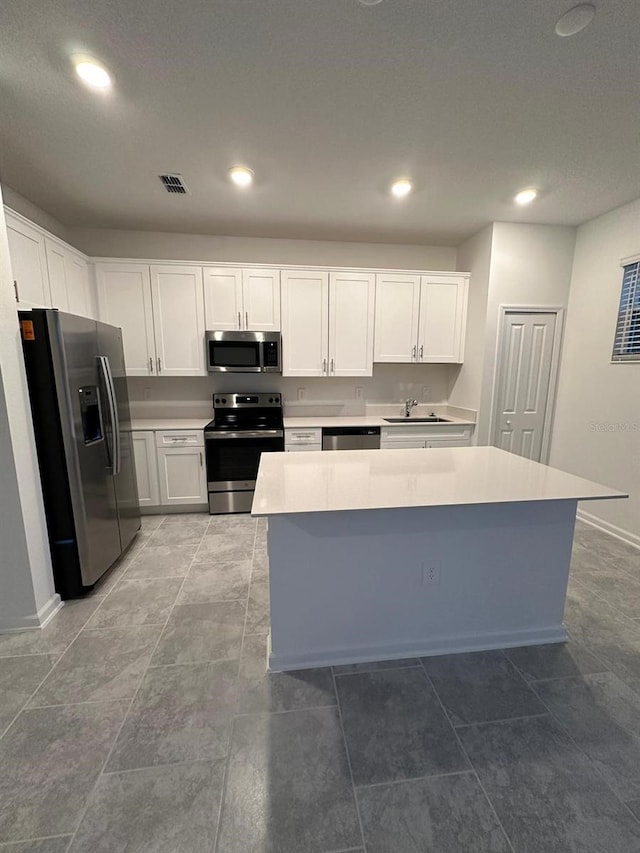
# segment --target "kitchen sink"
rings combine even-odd
[[[410,417],[388,418],[382,419],[389,423],[407,423],[405,424],[414,423],[450,423],[450,420],[435,416],[430,417]]]

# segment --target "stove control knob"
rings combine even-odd
[[[220,403],[220,398],[215,398],[215,403],[218,404]]]
[[[270,397],[268,402],[271,403],[275,402],[273,401],[275,400],[271,397]]]
[[[227,403],[227,399],[226,398],[222,398],[222,403],[225,404]]]

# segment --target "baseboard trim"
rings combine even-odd
[[[16,620],[3,620],[0,624],[0,633],[11,633],[44,628],[63,605],[59,595],[56,593],[41,607],[37,613],[22,617]]]
[[[388,646],[335,649],[292,655],[275,655],[269,647],[269,671],[282,671],[338,665],[430,656],[566,642],[568,638],[567,630],[561,625],[527,630],[498,632],[489,634],[436,638],[421,642],[417,641],[399,645]]]
[[[640,549],[640,536],[603,520],[581,509],[578,509],[576,515],[578,519],[595,528],[609,534],[631,546]]]

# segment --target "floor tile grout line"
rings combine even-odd
[[[337,707],[337,702],[330,704],[316,705],[285,709],[275,710],[263,710],[235,713],[234,717],[238,718],[253,717],[268,714],[269,716],[295,714],[302,711],[319,710],[323,710]]]
[[[110,748],[88,796],[72,834],[72,838],[68,849],[71,849],[75,841],[79,829],[88,811],[101,778],[105,775],[104,772],[110,760],[136,698],[138,695],[147,673],[150,667],[151,661],[158,647],[176,604],[177,599],[184,585],[187,576],[185,576],[172,605],[170,607],[163,627],[160,631],[155,644],[149,655],[149,662],[141,676],[136,689],[127,707]]]
[[[400,785],[407,783],[411,783],[423,781],[437,780],[442,778],[446,778],[467,775],[475,777],[474,769],[470,768],[465,770],[431,774],[425,774],[415,777],[409,777],[401,779],[395,779],[387,781],[373,783],[369,783],[355,786],[356,791],[360,791],[377,788]]]
[[[473,727],[504,724],[518,721],[534,719],[549,716],[549,712],[545,710],[537,713],[520,715],[512,717],[485,720],[470,722],[471,723],[452,724],[456,730],[469,728]]]
[[[18,841],[0,842],[0,852],[5,847],[10,847],[19,844],[31,843],[43,841],[53,840],[61,838],[69,838],[71,837],[69,833],[60,833],[58,834],[34,837]]]
[[[574,738],[568,728],[559,718],[534,688],[532,688],[542,703],[548,710],[549,715],[557,724],[580,753],[585,756],[587,760],[606,787],[613,795],[616,800],[621,803],[626,810],[633,818],[636,824],[640,824],[640,817],[634,813],[609,781],[605,776],[596,763],[586,751]]]
[[[421,658],[422,668],[427,681],[430,686],[455,737],[462,753],[465,757],[488,804],[501,830],[512,853],[516,853],[510,837],[507,833],[494,805],[487,792],[480,778],[477,770],[462,742],[456,729],[452,722],[449,714],[443,703],[435,686],[424,665],[424,661]]]
[[[337,664],[330,667],[333,671],[336,678],[341,678],[358,675],[401,670],[416,669],[421,668],[422,664],[418,663],[416,664],[395,667],[391,666],[386,666],[381,669],[367,669],[357,670],[350,672],[335,672],[335,670],[341,666],[348,666],[351,664]],[[357,666],[360,664],[354,664]]]
[[[358,824],[361,833],[362,847],[364,853],[367,853],[367,847],[357,793],[349,749],[344,726],[344,722],[335,675],[331,667],[331,674],[334,692],[336,700],[337,713],[342,736],[346,759],[350,777],[354,802]]]

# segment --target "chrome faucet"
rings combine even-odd
[[[410,398],[405,401],[405,417],[410,418],[412,408],[418,405],[418,401],[415,399],[410,399]]]

